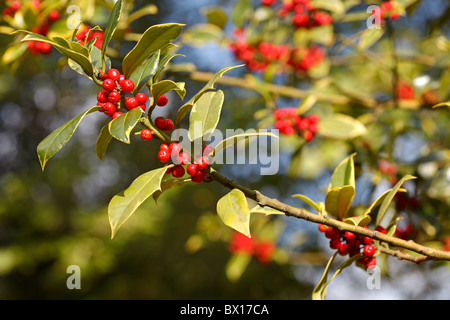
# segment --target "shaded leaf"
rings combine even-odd
[[[107,48],[111,40],[119,22],[123,3],[123,0],[117,0],[114,6],[110,15],[105,29],[104,34],[101,51],[101,55],[102,59],[104,59],[106,51]]]
[[[267,215],[271,215],[275,214],[280,215],[285,215],[285,213],[283,212],[267,206],[262,207],[258,205],[257,205],[251,209],[250,210],[250,214],[257,213]]]
[[[242,275],[246,269],[250,261],[251,261],[252,255],[244,253],[236,253],[238,254],[233,254],[230,259],[227,263],[225,267],[225,272],[226,276],[229,281],[234,282],[238,280]]]
[[[180,187],[188,183],[192,182],[193,181],[189,178],[190,179],[173,179],[163,180],[161,183],[161,190],[158,190],[152,195],[155,202],[156,203],[158,199],[161,195],[164,192],[170,189],[172,189]],[[167,168],[171,167],[172,166],[168,166]]]
[[[135,85],[133,92],[133,94],[140,92],[145,85],[149,82],[156,73],[159,64],[160,58],[160,50],[158,50],[132,74],[130,78]]]
[[[336,257],[338,253],[337,250],[330,258],[326,265],[321,277],[319,281],[313,290],[312,295],[312,300],[324,300],[326,296],[326,294],[328,274],[330,270],[332,263]]]
[[[109,124],[106,124],[101,130],[97,139],[96,146],[96,152],[98,159],[102,161],[106,152],[106,150],[112,138],[112,136],[109,131]]]
[[[50,158],[58,152],[61,148],[65,146],[74,133],[83,118],[88,114],[99,110],[102,108],[98,106],[94,106],[64,124],[54,131],[48,136],[40,142],[37,148],[37,152],[41,166],[42,170],[44,170],[45,165]]]

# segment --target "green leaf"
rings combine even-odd
[[[239,232],[245,235],[250,237],[249,222],[250,224],[250,211],[248,205],[247,200],[244,193],[238,189],[233,189],[227,194],[218,201],[217,206],[217,211],[219,216],[226,225]]]
[[[99,50],[96,46],[92,47],[89,56],[90,54],[90,59],[94,70],[98,70],[102,69],[102,60],[100,48]],[[93,79],[85,73],[80,65],[73,61],[74,60],[69,59],[68,62],[69,67],[80,74],[91,79]],[[111,68],[111,61],[106,55],[105,57],[105,69],[107,70]]]
[[[120,17],[122,8],[123,0],[117,0],[110,15],[104,32],[104,36],[102,44],[101,52],[101,56],[103,60],[104,59],[106,51],[107,48],[111,40],[119,22]]]
[[[5,50],[3,55],[2,58],[2,63],[6,65],[11,63],[17,60],[27,51],[27,47],[25,44],[21,43],[13,43]]]
[[[382,202],[379,210],[377,215],[376,224],[377,225],[380,223],[387,210],[395,195],[405,181],[417,178],[411,175],[406,175],[400,179],[384,198]]]
[[[133,94],[140,92],[145,85],[149,82],[156,73],[160,59],[160,50],[158,50],[132,74],[130,78],[135,85],[133,92]]]
[[[267,215],[274,215],[272,214],[281,215],[285,215],[285,213],[276,209],[269,207],[266,206],[262,207],[258,205],[257,205],[251,209],[250,210],[250,214],[257,213]]]
[[[326,295],[326,291],[328,283],[327,280],[329,271],[332,264],[338,253],[337,250],[330,258],[326,265],[321,277],[319,281],[313,290],[312,295],[312,300],[324,300]]]
[[[102,108],[98,106],[94,106],[64,124],[60,127],[54,131],[42,141],[39,144],[37,148],[37,152],[41,166],[43,171],[48,160],[54,155],[63,147],[64,147],[74,133],[83,118],[88,114],[97,111]]]
[[[343,222],[357,226],[365,227],[366,226],[371,222],[371,217],[368,215],[359,215],[361,216],[350,217],[343,219]]]
[[[245,23],[252,15],[253,8],[251,0],[237,0],[234,4],[232,13],[233,21],[234,25],[238,28],[242,27]]]
[[[64,43],[59,40],[63,38],[58,38],[58,43],[44,36],[37,34],[24,30],[19,30],[21,31],[16,32],[22,32],[29,33],[21,41],[40,41],[45,42],[50,44],[57,50],[65,56],[80,65],[84,73],[90,77],[93,75],[93,70],[92,65],[88,57],[72,49],[68,46],[66,47]]]
[[[326,117],[322,119],[319,123],[319,134],[325,137],[335,139],[351,139],[365,134],[367,130],[365,126],[359,121],[349,116],[342,114],[336,114],[331,117]]]
[[[183,99],[186,93],[185,86],[184,88],[185,84],[184,82],[174,82],[170,80],[163,80],[153,84],[150,88],[151,94],[155,101],[161,96],[173,90],[179,95],[181,99]]]
[[[311,0],[311,4],[313,8],[319,9],[323,9],[331,12],[335,14],[341,14],[345,12],[345,7],[342,0]]]
[[[118,140],[128,144],[130,143],[130,134],[132,130],[136,125],[139,121],[143,112],[141,108],[137,107],[129,111],[110,121],[109,125],[109,131],[112,136]]]
[[[386,197],[392,190],[391,188],[383,193],[366,209],[362,215],[369,215],[375,207],[381,204]],[[400,189],[396,192],[406,192],[406,190],[401,188],[398,188]]]
[[[219,43],[225,38],[225,34],[223,30],[219,27],[213,24],[204,23],[200,23],[192,26],[190,28],[186,29],[181,38],[181,41],[187,45],[192,46],[200,46],[204,45],[209,42]]]
[[[358,49],[363,50],[367,49],[369,48],[379,40],[383,35],[385,31],[384,28],[376,29],[377,28],[372,29],[366,28],[361,34],[358,44]]]
[[[230,259],[227,263],[225,267],[225,273],[228,280],[232,282],[236,282],[242,275],[246,269],[250,261],[251,261],[252,255],[245,253],[237,253],[232,255]]]
[[[193,181],[189,178],[187,179],[175,179],[163,180],[161,183],[161,190],[158,190],[152,195],[155,202],[156,204],[159,197],[160,197],[162,193],[170,189],[172,189],[180,187]],[[169,167],[170,166],[166,167],[169,168]]]
[[[101,130],[97,139],[96,146],[96,152],[98,159],[102,161],[106,152],[106,150],[112,138],[112,136],[109,131],[109,124],[104,126]]]
[[[345,216],[350,208],[352,202],[355,194],[355,190],[353,186],[346,185],[348,186],[338,187],[334,188],[328,191],[325,198],[325,209],[327,213],[339,220],[342,220]]]
[[[214,149],[210,154],[211,155],[215,155],[219,153],[228,147],[232,146],[238,142],[242,141],[242,139],[247,139],[251,137],[264,136],[271,136],[276,138],[280,138],[278,136],[271,132],[256,132],[252,133],[248,133],[238,134],[227,138],[221,141],[216,145]]]
[[[304,195],[300,194],[295,194],[291,196],[294,197],[295,197],[300,199],[306,203],[319,213],[320,212],[320,208],[319,205],[312,200],[308,197]]]
[[[237,66],[229,67],[222,69],[215,74],[205,85],[202,89],[195,94],[189,101],[182,106],[180,108],[177,113],[176,118],[175,124],[177,128],[179,128],[182,120],[189,112],[195,103],[206,91],[214,89],[214,85],[218,79],[219,79],[227,72],[238,67],[240,67],[244,65],[239,65]]]
[[[341,187],[349,185],[355,187],[355,180],[354,163],[353,159],[356,153],[354,153],[342,161],[338,165],[335,169],[333,173],[328,187],[328,191],[332,189],[337,187]]]
[[[224,100],[224,93],[220,90],[216,92],[208,92],[201,96],[194,105],[190,114],[189,123],[189,136],[192,141],[203,137],[205,141],[207,141],[218,124],[222,107]]]
[[[158,190],[161,190],[161,181],[167,169],[166,167],[161,167],[163,168],[156,169],[143,174],[134,180],[128,188],[113,197],[110,202],[108,208],[108,215],[111,228],[111,239],[114,237],[118,230],[145,200]]]
[[[126,78],[129,78],[137,68],[155,52],[162,48],[177,38],[181,32],[182,26],[181,24],[161,24],[152,26],[143,33],[141,38],[132,50],[127,54],[123,60],[123,72]]]
[[[433,108],[443,107],[445,106],[449,108],[450,108],[450,101],[445,102],[439,103],[433,106]]]
[[[202,10],[205,12],[203,12],[207,19],[208,23],[213,24],[217,26],[223,30],[227,22],[227,15],[225,11],[219,6],[210,6],[212,7],[207,7]]]

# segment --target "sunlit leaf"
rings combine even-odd
[[[123,0],[117,0],[110,15],[105,29],[104,34],[101,51],[101,55],[102,59],[104,59],[106,51],[107,48],[111,40],[116,29],[120,19],[123,2]]]
[[[141,108],[137,107],[129,111],[110,121],[109,126],[109,131],[112,136],[118,140],[128,144],[130,143],[130,134],[132,130],[136,125],[139,121],[143,111]]]
[[[172,23],[170,24],[163,24],[151,26],[143,33],[141,38],[132,50],[127,54],[123,60],[123,72],[126,78],[129,78],[137,68],[155,52],[161,49],[178,37],[182,29],[182,25]]]
[[[349,185],[355,187],[355,180],[354,163],[353,159],[356,153],[354,153],[339,163],[333,172],[328,188],[330,190],[337,187],[341,187]]]
[[[111,238],[113,238],[119,229],[125,222],[147,198],[151,196],[155,192],[161,189],[161,181],[167,169],[168,168],[165,167],[156,169],[143,174],[134,180],[128,188],[113,197],[108,206],[108,215],[112,233]]]
[[[113,137],[112,136],[109,131],[109,125],[105,125],[101,130],[97,139],[96,146],[96,152],[98,159],[102,161],[106,152],[109,143]]]
[[[350,208],[352,202],[355,195],[355,190],[353,186],[347,185],[346,186],[333,188],[327,192],[325,199],[325,208],[326,212],[337,219],[342,220],[345,216]]]
[[[244,193],[238,189],[233,189],[219,200],[217,203],[217,210],[219,217],[223,220],[224,224],[241,233],[247,236],[250,236],[249,224],[250,222],[250,211],[248,205],[247,200]]]
[[[194,105],[190,114],[189,123],[189,136],[192,141],[203,137],[205,141],[209,139],[209,137],[218,124],[222,107],[224,100],[224,93],[220,90],[216,92],[207,92],[198,99]]]
[[[365,134],[367,130],[365,126],[359,121],[349,116],[342,114],[336,114],[333,116],[325,117],[320,120],[319,125],[319,134],[325,137],[335,139],[351,139]]]

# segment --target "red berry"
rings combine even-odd
[[[175,178],[179,178],[181,177],[185,174],[185,170],[183,166],[179,165],[177,165],[173,168],[172,173],[172,174]]]
[[[99,72],[98,76],[98,80],[99,79],[103,81],[108,78],[107,74],[103,72]]]
[[[355,239],[356,239],[357,236],[353,233],[348,231],[345,231],[344,236],[347,241],[351,241]]]
[[[20,8],[20,3],[19,1],[15,1],[10,4],[10,9],[15,12],[16,10],[17,12]]]
[[[118,91],[113,91],[109,93],[108,97],[108,101],[112,103],[116,103],[120,101],[121,95]]]
[[[59,18],[59,12],[57,10],[53,10],[49,13],[48,17],[49,21],[54,22],[58,20]]]
[[[161,144],[160,146],[160,150],[164,150],[169,151],[169,146],[166,144]]]
[[[364,266],[367,268],[371,268],[376,266],[376,259],[373,257],[369,258],[367,258],[364,262]]]
[[[374,255],[375,251],[375,247],[372,245],[368,244],[364,246],[363,250],[363,254],[369,257],[372,257]]]
[[[152,133],[150,129],[143,129],[140,133],[140,135],[141,139],[147,141],[151,139],[152,139]]]
[[[340,246],[341,242],[339,238],[338,237],[336,238],[331,239],[329,244],[331,249],[338,249]]]
[[[195,164],[192,164],[188,165],[186,169],[188,174],[192,176],[194,176],[199,170],[198,171],[198,166]],[[202,175],[203,177],[203,174]]]
[[[120,87],[121,85],[122,91],[129,93],[127,92],[132,92],[135,86],[132,80],[128,79],[124,79],[126,80],[120,82]]]
[[[136,97],[126,97],[125,100],[125,105],[128,110],[130,110],[136,108],[138,105],[138,103],[136,99],[134,98]]]
[[[197,172],[193,175],[191,175],[191,181],[195,183],[201,183],[204,179],[205,178],[204,174],[200,171]]]
[[[211,154],[213,152],[214,148],[210,145],[204,145],[202,149],[202,154],[203,156],[207,156]]]
[[[116,86],[114,80],[108,78],[104,80],[102,86],[106,91],[110,92],[114,90]]]
[[[344,256],[345,255],[349,253],[349,244],[347,243],[343,243],[341,242],[338,248],[337,248],[340,255]]]
[[[107,75],[109,79],[114,80],[119,80],[120,76],[121,75],[119,70],[115,69],[111,69],[107,71]]]
[[[104,103],[108,102],[108,100],[109,92],[105,90],[102,90],[98,92],[97,97],[98,102]]]
[[[333,227],[329,227],[325,232],[325,236],[330,239],[333,239],[338,237],[340,233],[337,229]]]
[[[171,143],[168,147],[168,149],[171,154],[175,154],[178,155],[181,151],[181,146],[176,142]]]
[[[178,154],[176,159],[176,163],[179,164],[183,165],[184,164],[188,164],[190,162],[190,158],[189,154],[185,152],[182,152]]]
[[[365,244],[369,244],[373,242],[373,239],[369,237],[365,237],[365,235],[362,239],[362,242]]]
[[[137,106],[142,109],[144,112],[146,109],[146,105],[144,104],[140,105]]]
[[[308,142],[312,141],[313,137],[314,139],[314,135],[311,131],[307,130],[303,132],[303,136],[304,140]]]
[[[122,112],[118,111],[117,111],[112,115],[112,119],[114,119],[118,117],[123,114]]]
[[[171,131],[174,127],[174,124],[172,120],[170,119],[166,119],[165,121],[165,125],[163,130],[167,131]]]
[[[165,173],[166,174],[171,174],[172,172],[173,167],[171,167],[167,169]],[[170,164],[165,164],[164,167],[166,167]]]
[[[381,233],[386,234],[387,230],[386,232],[386,229],[380,226],[378,226],[374,229],[377,231]]]
[[[165,106],[168,102],[168,97],[167,99],[166,95],[163,95],[159,97],[157,101],[157,105],[161,107]]]
[[[162,129],[164,129],[166,124],[166,119],[163,117],[157,117],[155,120],[155,124],[157,128]]]
[[[166,162],[170,160],[170,153],[166,150],[160,150],[158,153],[158,158],[160,161],[165,163]]]
[[[323,224],[319,224],[318,227],[319,231],[321,232],[325,232],[328,228],[329,227]]]
[[[205,157],[200,157],[198,160],[197,158],[197,162],[196,162],[200,170],[206,169],[208,167],[209,163],[209,158]]]
[[[137,93],[135,97],[136,97],[137,100],[139,105],[145,104],[147,101],[147,96],[145,94],[141,93]]]
[[[48,43],[44,42],[38,42],[40,51],[42,54],[47,55],[51,53],[52,46]]]
[[[116,107],[113,103],[109,102],[108,102],[103,105],[104,112],[105,114],[111,116],[116,112]]]

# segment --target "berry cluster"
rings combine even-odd
[[[366,257],[357,260],[357,264],[368,268],[376,266],[376,259],[374,255],[376,251],[375,247],[372,245],[373,239],[365,236],[360,236],[348,231],[341,231],[335,228],[321,224],[319,224],[318,228],[320,232],[324,233],[326,238],[330,240],[329,244],[331,249],[338,250],[338,253],[343,256],[348,255],[352,257],[358,254],[362,254]],[[382,233],[386,233],[386,230],[380,226],[376,226],[376,230]]]
[[[56,10],[52,10],[48,15],[46,19],[44,20],[40,26],[34,26],[31,30],[32,32],[37,33],[41,35],[46,36],[52,24],[59,20],[61,14]],[[45,55],[49,55],[51,53],[52,47],[49,43],[44,42],[40,41],[28,41],[27,44],[28,48],[34,56],[40,53]]]
[[[317,132],[318,128],[319,117],[314,114],[307,116],[301,116],[297,114],[297,108],[281,108],[283,109],[278,109],[274,112],[275,122],[274,127],[279,130],[281,134],[290,135],[296,134],[301,136],[304,140],[308,142],[312,140]]]
[[[124,97],[124,94],[132,92],[135,86],[132,80],[128,79],[116,69],[109,69],[106,73],[102,72],[98,73],[98,77],[102,82],[103,90],[98,92],[97,97],[98,102],[97,105],[103,108],[99,110],[114,119],[124,113],[120,111],[123,99],[124,98],[126,109],[130,110],[136,107],[141,107],[145,112],[147,97],[145,94],[139,93],[132,97]]]
[[[325,55],[321,47],[317,45],[313,45],[307,48],[299,46],[292,48],[286,44],[278,45],[268,42],[263,42],[253,45],[248,43],[246,39],[239,35],[238,39],[230,44],[230,49],[236,58],[244,62],[250,71],[264,72],[271,63],[277,63],[280,67],[280,71],[285,71],[290,68],[296,71],[305,71],[313,67],[321,62]],[[243,31],[239,31],[234,33],[237,34],[241,33]]]
[[[286,1],[282,1],[278,9],[278,13],[279,17],[284,18],[289,17],[296,28],[311,28],[319,26],[332,24],[333,20],[331,16],[327,13],[314,7],[310,0],[290,0]],[[277,0],[261,0],[261,4],[264,6],[272,6],[276,5]]]
[[[84,42],[89,42],[96,38],[94,45],[95,46],[100,49],[101,49],[103,41],[104,36],[104,32],[96,30],[97,31],[91,31],[91,27],[86,25],[83,25],[81,29],[77,32],[76,37],[80,43],[84,44]]]
[[[158,153],[158,159],[167,165],[168,167],[170,159],[175,166],[169,168],[166,172],[166,174],[172,174],[176,178],[182,178],[187,173],[191,177],[191,181],[195,183],[201,183],[204,179],[208,177],[208,169],[210,162],[208,155],[209,151],[209,145],[205,145],[203,148],[203,155],[199,157],[195,157],[193,162],[191,164],[191,156],[182,150],[181,146],[176,141],[169,144],[162,144]]]
[[[256,239],[246,236],[239,232],[233,232],[230,240],[228,248],[230,253],[234,254],[241,253],[245,253],[253,255],[257,258],[260,263],[264,264],[268,264],[272,260],[272,256],[275,250],[275,246],[272,242],[268,241],[259,241]]]
[[[3,15],[6,16],[11,16],[11,17],[15,15],[15,13],[19,10],[21,6],[20,2],[16,0],[9,3],[9,6],[5,7],[3,10]]]
[[[383,19],[389,18],[395,20],[397,20],[400,16],[401,15],[397,12],[395,12],[396,7],[396,3],[393,1],[386,1],[382,3],[380,9],[381,17],[385,18]]]

